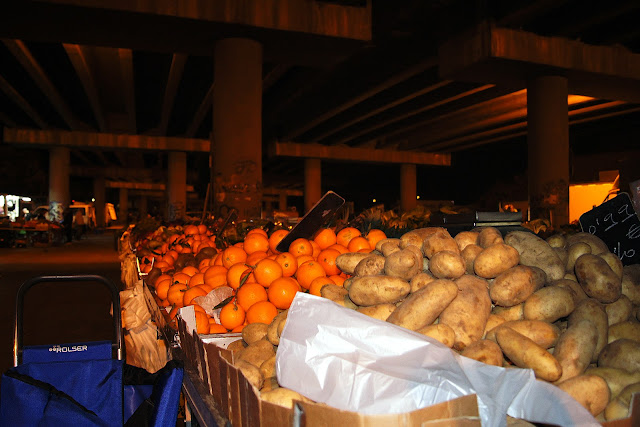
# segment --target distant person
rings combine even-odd
[[[66,239],[66,243],[71,243],[73,239],[73,214],[71,209],[67,207],[63,212],[63,219],[62,224]]]
[[[86,226],[84,216],[81,209],[77,209],[75,215],[75,220],[76,236],[77,240],[83,239],[82,238],[86,231]]]

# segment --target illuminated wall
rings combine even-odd
[[[597,183],[574,185],[570,185],[569,190],[569,221],[572,222],[578,220],[581,215],[586,212],[603,203],[607,197],[608,193],[614,187],[614,182],[605,182],[603,183]]]

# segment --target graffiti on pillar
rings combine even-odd
[[[57,201],[50,201],[49,206],[49,220],[53,222],[62,222],[63,218],[64,203]]]
[[[168,216],[168,220],[170,221],[174,221],[183,218],[185,214],[185,208],[184,203],[183,203],[179,201],[175,201],[177,202],[169,203]]]
[[[251,218],[259,217],[261,213],[262,188],[262,184],[256,175],[258,167],[257,163],[252,160],[238,160],[233,165],[233,172],[228,176],[222,176],[222,174],[217,174],[214,181],[214,199],[217,207],[224,206],[230,208],[235,208],[241,218]]]

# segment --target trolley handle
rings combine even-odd
[[[105,285],[110,291],[112,295],[113,313],[113,317],[115,333],[115,342],[112,342],[112,349],[116,350],[117,359],[122,360],[123,356],[122,323],[120,313],[120,294],[118,289],[113,282],[103,276],[95,275],[68,275],[64,276],[38,276],[28,280],[23,283],[18,290],[16,300],[16,314],[14,334],[14,366],[18,366],[19,360],[23,352],[23,310],[24,296],[29,289],[38,283],[47,282],[80,282],[84,281],[99,282]]]

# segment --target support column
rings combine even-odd
[[[412,211],[417,205],[417,201],[416,197],[417,189],[417,179],[416,164],[401,164],[400,171],[400,208],[402,212]]]
[[[168,200],[166,217],[168,221],[173,221],[181,219],[184,217],[186,209],[186,152],[170,152],[168,159],[168,173],[167,194]]]
[[[217,205],[223,204],[237,208],[239,219],[259,218],[261,214],[262,180],[262,45],[254,40],[235,38],[218,41],[215,48],[214,61],[214,79],[216,87],[213,96],[213,127],[211,148],[213,160],[214,199]]]
[[[556,76],[541,76],[528,81],[527,100],[528,140],[528,178],[529,200],[531,219],[550,219],[554,227],[569,223],[569,135],[568,112],[568,86],[566,77]]]
[[[70,202],[70,190],[69,186],[70,166],[70,150],[66,147],[52,147],[49,151],[49,216],[51,221],[62,222],[62,215],[64,208],[69,206]]]
[[[304,204],[305,214],[310,211],[315,204],[322,197],[321,186],[321,160],[317,158],[306,158],[304,170],[305,177],[304,188]]]
[[[119,201],[118,218],[118,222],[125,225],[128,225],[128,188],[119,188]]]
[[[147,196],[143,195],[142,195],[140,196],[139,197],[139,204],[138,208],[140,216],[140,219],[145,219],[148,213],[148,200]]]
[[[105,179],[103,176],[99,176],[93,179],[93,191],[95,202],[94,201],[96,223],[96,227],[105,227],[106,223],[105,201]]]

